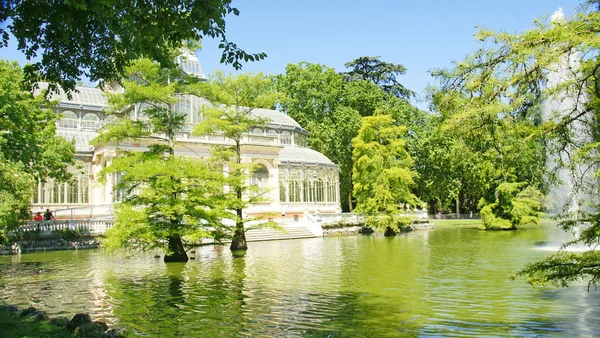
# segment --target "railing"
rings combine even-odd
[[[312,215],[306,211],[304,213],[304,219],[306,220],[305,225],[308,230],[316,236],[319,237],[323,237],[322,218],[319,216]]]
[[[18,232],[41,231],[48,232],[69,230],[86,231],[93,235],[101,235],[105,233],[107,229],[111,229],[114,224],[114,220],[69,220],[67,221],[60,220],[56,221],[29,221],[22,225],[15,230]]]
[[[91,204],[86,205],[68,206],[62,209],[63,205],[50,204],[46,203],[34,203],[34,210],[38,209],[42,213],[44,212],[45,208],[39,209],[44,206],[48,207],[52,210],[55,217],[65,219],[65,218],[76,219],[96,219],[102,217],[112,218],[114,204],[93,205]]]
[[[481,218],[480,214],[476,213],[463,214],[449,213],[441,214],[443,213],[439,213],[437,214],[432,214],[428,215],[428,218],[433,219],[481,219]]]

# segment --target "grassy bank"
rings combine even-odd
[[[436,227],[471,227],[476,228],[483,224],[482,223],[481,219],[433,219],[435,220],[430,220],[431,222],[432,223],[436,225]]]
[[[0,311],[0,336],[5,338],[20,337],[47,337],[51,338],[60,337],[73,337],[73,333],[64,328],[52,324],[46,320],[37,320],[33,317],[27,316],[20,316],[20,312]]]

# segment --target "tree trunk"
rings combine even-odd
[[[176,235],[168,237],[168,249],[167,253],[164,258],[164,262],[188,262],[188,257],[184,248],[182,240],[179,235]]]
[[[242,218],[242,209],[236,210],[238,218],[235,228],[230,248],[231,251],[246,251],[248,248],[245,236],[245,232],[244,225]]]
[[[245,235],[244,223],[243,218],[243,208],[237,208],[236,211],[237,218],[236,220],[236,224],[231,244],[229,249],[236,255],[244,255],[246,250],[248,249],[246,240]],[[241,163],[241,144],[239,140],[240,139],[236,139],[236,162],[239,166]],[[243,198],[243,189],[242,185],[235,188],[237,201],[241,202]],[[240,176],[242,175],[240,171],[242,169],[237,168],[234,174]],[[242,182],[237,184],[243,184]]]
[[[388,227],[390,226],[386,227],[386,229],[384,233],[384,236],[396,236],[397,233],[390,227]]]
[[[353,211],[352,198],[352,194],[351,190],[348,194],[348,202],[349,212],[352,212]]]
[[[459,219],[460,217],[460,203],[459,194],[457,194],[456,199],[456,218]]]
[[[348,199],[349,212],[353,212],[353,208],[352,199],[353,191],[352,176],[352,172],[350,172],[349,175],[348,180],[349,184]]]

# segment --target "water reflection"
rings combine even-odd
[[[550,253],[536,250],[539,241],[555,241],[553,232],[545,228],[533,228],[512,232],[486,232],[470,229],[442,229],[404,234],[395,238],[360,236],[254,243],[245,257],[233,257],[226,247],[203,247],[196,250],[195,259],[185,264],[166,264],[149,256],[106,256],[101,251],[53,252],[0,258],[0,297],[7,302],[25,306],[32,303],[50,313],[70,315],[79,312],[91,312],[94,319],[125,325],[137,334],[158,337],[271,336],[301,337],[396,336],[532,335],[537,336],[596,335],[600,332],[599,293],[587,293],[583,285],[569,289],[533,288],[520,281],[512,281],[507,278],[526,263],[539,259]]]

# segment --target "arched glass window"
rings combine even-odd
[[[263,134],[263,130],[259,128],[255,128],[253,129],[252,129],[251,133],[254,134],[259,134],[259,135]]]
[[[99,116],[93,113],[86,113],[82,118],[81,130],[85,130],[94,131],[98,129],[100,120]]]
[[[337,193],[336,195],[337,187],[337,176],[335,172],[330,172],[327,178],[327,201],[330,202],[337,202]]]
[[[304,202],[314,202],[316,197],[315,185],[317,177],[316,172],[315,172],[311,170],[309,171],[305,171],[304,176],[303,184],[304,190]]]
[[[273,130],[274,129],[270,129],[268,130],[267,131],[267,135],[277,135],[277,131]]]
[[[287,197],[287,179],[285,173],[280,168],[279,175],[279,198],[280,202],[288,202]]]
[[[292,202],[301,202],[301,193],[300,180],[299,173],[297,172],[291,172],[289,176],[288,185],[289,183],[289,201]]]
[[[185,122],[189,124],[193,124],[193,116],[191,113],[191,102],[187,99],[185,97],[181,97],[181,99],[173,105],[173,110],[174,114],[181,116],[185,116]]]
[[[260,188],[266,188],[268,183],[268,170],[263,166],[261,165],[253,171],[252,178],[252,184]]]
[[[321,172],[320,172],[316,181],[315,182],[315,201],[318,202],[325,202],[325,190],[324,181],[325,175]]]
[[[292,137],[291,133],[287,131],[283,131],[280,136],[280,140],[282,144],[291,144],[292,142]]]
[[[77,130],[78,128],[79,120],[77,114],[71,111],[67,111],[63,112],[63,117],[58,123],[58,128],[71,129]]]

